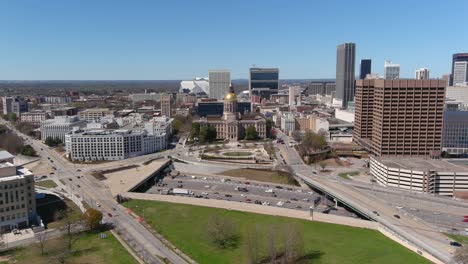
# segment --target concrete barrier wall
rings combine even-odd
[[[123,196],[135,199],[160,201],[201,206],[248,212],[269,215],[288,217],[330,223],[377,230],[378,226],[377,222],[347,217],[314,212],[312,218],[310,212],[272,206],[266,206],[255,204],[219,200],[207,199],[202,199],[169,195],[150,194],[142,193],[136,193],[126,192]]]

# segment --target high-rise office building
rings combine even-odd
[[[452,72],[450,85],[456,85],[460,83],[468,82],[468,69],[467,65],[468,61],[468,53],[455,53],[457,54],[453,54],[452,61]]]
[[[161,116],[171,117],[171,95],[166,94],[161,96]]]
[[[415,78],[419,80],[428,80],[429,78],[429,69],[425,68],[420,68],[415,71]]]
[[[291,110],[297,106],[300,106],[301,102],[301,87],[299,86],[290,86],[289,89],[289,106]]]
[[[271,94],[277,94],[279,87],[279,68],[250,68],[249,79],[249,87],[250,95],[258,95],[262,99],[264,98],[269,99]]]
[[[346,108],[349,102],[354,100],[354,84],[355,76],[354,78],[355,70],[355,43],[345,43],[337,46],[336,75],[336,97],[342,101],[342,107]]]
[[[453,78],[453,85],[455,86],[459,85],[463,85],[468,82],[467,77],[468,66],[468,62],[466,61],[458,61],[454,63]]]
[[[400,78],[400,66],[399,64],[395,64],[390,61],[386,60],[384,64],[384,79],[389,80],[395,80]]]
[[[18,97],[3,97],[2,99],[3,107],[3,111],[4,115],[9,115],[7,114],[14,113],[19,119],[20,114],[28,111],[29,105],[28,107],[28,102]]]
[[[439,155],[442,148],[442,131],[446,82],[442,80],[416,80],[356,80],[356,87],[355,115],[354,140],[365,147],[369,148],[373,154],[380,156],[384,155],[433,156]]]
[[[365,79],[367,75],[367,74],[371,74],[371,59],[362,59],[360,65],[360,79]]]
[[[231,80],[230,77],[230,71],[226,70],[210,70],[209,73],[209,98],[213,98],[215,99],[222,100],[227,93],[229,92],[229,88]]]

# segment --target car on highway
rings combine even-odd
[[[246,185],[250,185],[250,182],[245,182]]]
[[[276,186],[277,189],[283,189],[283,187],[281,186]]]
[[[393,215],[395,218],[400,219],[400,216],[395,214],[396,215]]]
[[[273,193],[274,192],[273,189],[269,189],[265,190],[265,193]]]
[[[225,194],[225,197],[231,197],[233,196],[229,194]]]
[[[292,198],[289,200],[294,201],[298,201],[298,199],[296,198]]]
[[[378,216],[379,216],[379,213],[377,211],[373,211],[374,214]]]
[[[68,178],[69,181],[72,181],[72,178]]]
[[[81,172],[81,169],[78,169],[75,171],[80,172]]]
[[[255,200],[254,203],[257,204],[261,204],[263,203],[259,200]]]
[[[278,203],[277,201],[277,206],[283,206],[284,204],[284,202],[283,201],[279,201]]]
[[[97,208],[98,207],[101,207],[101,204],[100,203],[96,203]]]
[[[106,214],[110,217],[114,216],[110,213]]]
[[[81,187],[78,183],[77,187],[80,188]]]
[[[204,188],[210,188],[210,185],[205,185]]]
[[[251,201],[252,200],[248,198],[244,200],[247,202],[250,203]]]
[[[200,194],[204,195],[208,195],[208,193],[207,192],[203,192]]]

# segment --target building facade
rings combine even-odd
[[[18,228],[24,228],[37,223],[36,205],[34,181],[34,176],[30,171],[23,167],[13,165],[13,156],[5,151],[0,151],[0,232],[6,232]]]
[[[263,99],[270,99],[271,94],[277,94],[279,89],[279,68],[250,68],[249,75],[249,87],[250,95],[256,95]]]
[[[237,105],[238,107],[237,96],[233,93],[229,93],[224,97],[223,114],[221,117],[216,117],[218,116],[201,118],[194,122],[198,122],[202,126],[210,125],[216,128],[217,139],[234,141],[245,138],[245,130],[249,127],[253,126],[256,130],[259,138],[266,138],[266,121],[263,117],[257,116],[243,116],[238,112]]]
[[[171,99],[171,95],[165,94],[161,96],[161,115],[164,116],[168,117],[170,118],[172,114],[171,109],[171,104],[172,100]]]
[[[209,98],[213,98],[218,100],[222,100],[227,93],[229,92],[229,88],[231,83],[230,75],[230,71],[226,70],[210,70],[209,73]]]
[[[415,71],[415,79],[422,80],[428,80],[430,78],[429,75],[429,69],[425,68],[420,68]]]
[[[400,66],[401,65],[392,63],[392,61],[386,60],[384,64],[384,79],[389,80],[396,80],[400,78]]]
[[[349,102],[354,100],[354,92],[355,70],[355,43],[345,43],[337,46],[336,69],[336,90],[335,97],[341,101],[343,109],[347,107]]]
[[[370,162],[370,171],[377,183],[381,185],[414,192],[443,195],[444,196],[453,196],[457,192],[468,192],[468,169],[466,166],[453,164],[446,161],[429,159],[396,159],[371,157]]]
[[[2,98],[3,108],[3,114],[6,115],[10,115],[8,114],[13,113],[19,118],[21,114],[21,113],[28,112],[28,103],[24,99],[17,97],[4,97]]]
[[[82,120],[89,122],[100,120],[102,117],[109,116],[115,117],[116,113],[114,110],[110,110],[109,108],[90,108],[82,111],[78,112],[79,119]]]
[[[74,161],[87,161],[110,160],[118,160],[125,159],[151,153],[165,149],[167,147],[166,134],[150,134],[143,130],[132,130],[122,129],[114,130],[102,129],[100,130],[78,130],[70,132],[65,136],[65,140],[66,152],[69,158]]]
[[[457,155],[464,154],[468,154],[468,111],[447,110],[444,112],[443,131],[443,151],[448,152],[446,153]]]
[[[360,79],[365,79],[367,75],[367,74],[371,74],[371,59],[362,59],[360,65],[360,76],[359,74]]]
[[[69,132],[75,127],[81,128],[86,126],[86,121],[82,121],[76,116],[60,116],[53,119],[46,120],[41,122],[41,138],[43,142],[49,137],[54,139],[57,138],[64,142],[65,142],[65,135]]]
[[[292,109],[296,107],[301,105],[301,92],[302,90],[300,86],[290,86],[289,88],[288,99],[289,99],[288,101],[290,109]]]
[[[378,156],[386,155],[411,156],[431,156],[440,154],[442,147],[442,135],[445,92],[445,82],[441,80],[357,80],[356,85],[356,98],[354,140],[365,147],[370,149],[372,153]]]
[[[39,110],[35,110],[37,111],[26,112],[21,114],[20,119],[21,122],[30,123],[35,125],[39,125],[41,122],[50,118],[50,114],[45,111]]]
[[[450,85],[456,85],[468,82],[468,69],[467,65],[468,61],[468,53],[457,53],[452,55],[452,71]]]

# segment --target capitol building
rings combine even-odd
[[[215,127],[217,134],[217,140],[225,140],[236,141],[244,138],[246,129],[251,126],[255,127],[259,138],[266,138],[266,121],[262,116],[242,115],[237,111],[237,96],[231,91],[225,95],[224,100],[223,116],[207,116],[194,122],[199,122],[201,126],[208,125]]]

